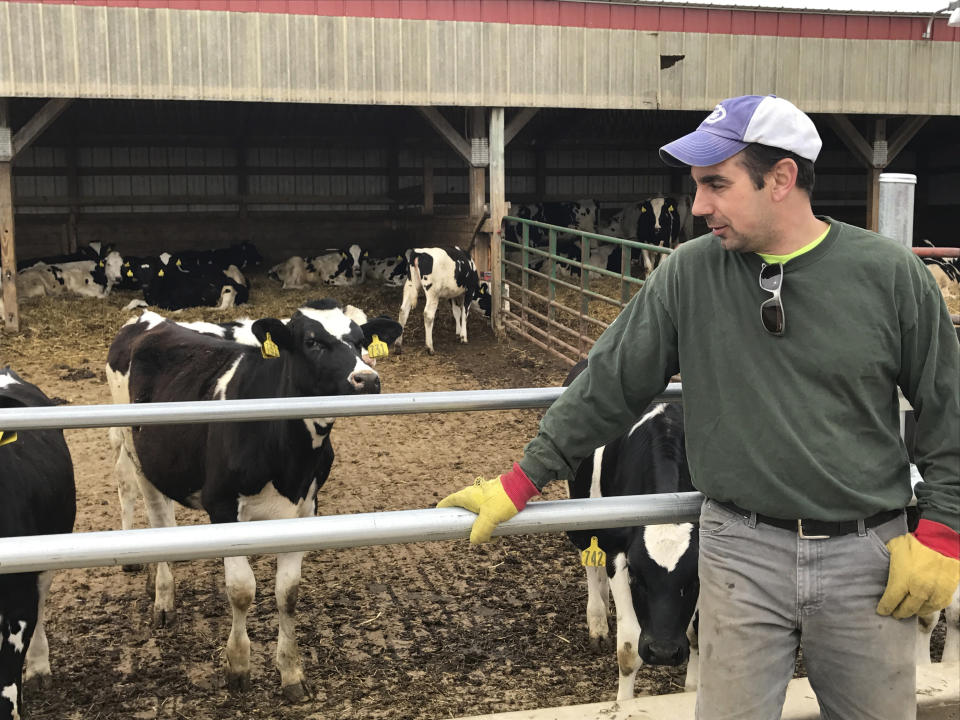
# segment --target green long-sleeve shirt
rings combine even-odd
[[[823,243],[785,264],[782,297],[786,324],[783,336],[772,336],[761,327],[760,303],[771,296],[758,285],[762,259],[756,254],[725,251],[711,235],[686,242],[664,261],[591,350],[588,366],[543,417],[538,435],[527,445],[520,466],[540,489],[552,479],[570,477],[583,458],[627,429],[677,371],[682,378],[687,453],[694,485],[707,496],[776,517],[848,520],[907,505],[911,495],[907,454],[899,433],[898,386],[914,408],[917,421],[916,461],[925,482],[916,488],[921,515],[960,531],[960,345],[935,281],[919,259],[907,248],[876,234],[823,217],[832,226]]]

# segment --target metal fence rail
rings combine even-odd
[[[23,537],[0,538],[0,574],[21,572],[218,557],[460,539],[468,538],[475,515],[465,510],[436,508],[265,521]],[[702,499],[698,492],[653,495],[533,502],[521,513],[494,529],[495,536],[582,530],[689,521],[696,521]]]
[[[0,574],[190,559],[467,538],[475,515],[462,509],[424,509],[416,510],[196,526],[0,538]],[[548,407],[566,388],[554,387],[341,397],[317,397],[78,406],[33,407],[0,410],[0,428],[11,430],[106,427],[155,424],[223,422],[301,418],[498,410]],[[701,499],[697,492],[646,496],[573,500],[532,503],[525,512],[499,527],[495,536],[687,521],[696,519]],[[679,383],[671,383],[655,401],[680,401],[682,388]]]

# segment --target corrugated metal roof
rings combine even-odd
[[[733,0],[561,0],[614,5],[645,5],[701,7],[716,7],[758,10],[796,11],[840,13],[855,13],[901,15],[928,15],[946,10],[951,0],[916,0],[907,4],[902,0],[748,0],[739,3]]]

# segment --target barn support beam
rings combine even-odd
[[[13,158],[29,146],[59,115],[67,109],[72,102],[72,99],[56,98],[48,101],[13,137]]]
[[[506,213],[505,182],[505,155],[504,108],[491,108],[489,137],[490,143],[490,214],[491,226],[490,259],[492,267],[491,299],[492,303],[492,320],[495,333],[501,335],[504,331],[501,297],[502,274],[501,269],[501,231],[503,218]]]
[[[0,98],[0,278],[2,278],[2,293],[4,312],[4,325],[7,331],[14,332],[19,331],[19,318],[16,285],[16,263],[12,188],[12,160],[14,155],[9,116],[9,107],[7,98]]]
[[[475,107],[468,109],[468,116],[469,140],[471,148],[471,154],[469,172],[469,217],[477,218],[483,215],[486,198],[486,158],[482,157],[483,148],[488,142],[488,130],[486,126],[486,108]]]
[[[904,148],[907,144],[928,121],[929,116],[914,116],[905,121],[888,142],[886,122],[886,118],[876,118],[874,122],[872,141],[868,141],[845,115],[828,115],[830,125],[858,161],[862,163],[867,169],[866,227],[872,231],[877,231],[879,226],[879,176]]]
[[[514,116],[506,126],[504,132],[504,146],[508,145],[520,131],[538,112],[540,108],[524,108]]]
[[[442,114],[435,107],[417,107],[418,110],[427,120],[448,144],[453,149],[469,164],[471,161],[471,149],[469,144],[450,124]]]

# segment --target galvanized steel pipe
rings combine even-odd
[[[461,508],[426,509],[251,522],[6,538],[0,539],[0,574],[204,558],[461,539],[467,538],[475,515]],[[596,529],[637,525],[696,521],[703,497],[697,492],[532,502],[525,510],[495,529],[494,536]]]
[[[563,387],[548,387],[465,391],[344,396],[329,396],[103,405],[89,405],[0,409],[0,428],[7,431],[54,428],[78,428],[243,421],[302,418],[500,410],[549,407],[563,392]],[[670,383],[664,392],[654,400],[661,402],[680,402],[682,396],[680,383]]]

